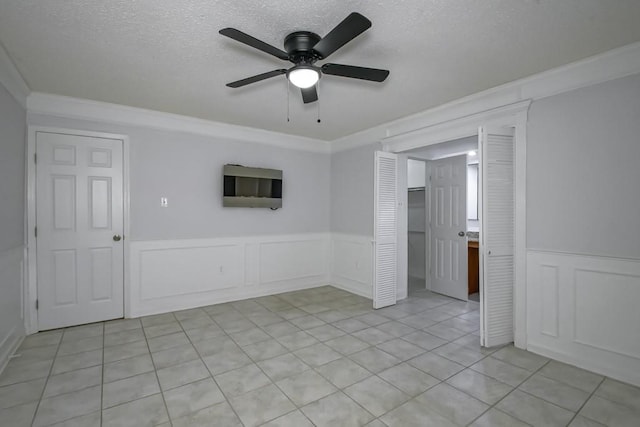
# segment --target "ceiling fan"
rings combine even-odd
[[[236,88],[285,74],[290,82],[301,89],[303,102],[310,103],[318,100],[316,85],[322,74],[380,82],[384,81],[389,74],[388,70],[370,68],[329,63],[319,66],[314,65],[317,61],[325,59],[337,50],[372,26],[372,22],[359,13],[353,12],[323,38],[312,32],[306,31],[298,31],[291,33],[284,38],[284,51],[233,28],[224,28],[218,32],[223,35],[269,54],[281,59],[292,62],[294,66],[288,69],[278,69],[229,83],[227,87]]]

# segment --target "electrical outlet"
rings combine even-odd
[[[168,207],[168,199],[165,197],[161,197],[160,206],[163,207]]]

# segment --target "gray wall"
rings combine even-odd
[[[38,115],[29,115],[29,124],[109,132],[129,135],[131,148],[130,180],[131,184],[131,239],[136,240],[154,240],[225,237],[265,234],[281,234],[329,231],[330,155],[278,148],[261,144],[218,139],[211,137],[128,126],[122,126]],[[279,169],[283,169],[283,209],[222,208],[222,167],[227,163]],[[168,197],[168,208],[160,208],[160,197]]]
[[[0,83],[0,252],[24,245],[24,231],[23,226],[25,211],[25,179],[25,141],[26,119],[25,111],[15,100]]]
[[[331,231],[359,235],[373,236],[374,207],[374,152],[380,149],[380,143],[365,146],[334,153],[331,158]]]
[[[19,262],[24,246],[25,184],[25,140],[26,118],[25,112],[4,87],[0,83],[0,355],[9,348],[2,348],[2,344],[9,338],[10,334],[21,335],[23,330],[23,322],[21,316],[21,274]],[[17,260],[13,255],[16,250],[18,254]]]
[[[528,248],[577,253],[640,259],[640,233],[639,229],[640,207],[640,75],[635,75],[548,98],[533,103],[529,115],[527,149],[527,244]]]

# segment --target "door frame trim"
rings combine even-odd
[[[26,206],[25,228],[27,236],[26,265],[26,278],[23,291],[25,331],[27,335],[39,332],[38,315],[36,308],[37,292],[37,262],[36,239],[34,232],[36,221],[36,165],[34,161],[36,150],[36,138],[38,132],[121,140],[123,144],[123,222],[124,226],[123,267],[123,314],[126,318],[130,310],[130,299],[129,292],[130,286],[129,263],[130,219],[130,141],[127,135],[45,126],[33,126],[29,125],[26,152]]]
[[[498,126],[514,128],[514,151],[515,219],[515,233],[514,310],[514,343],[516,347],[527,349],[527,342],[526,311],[527,307],[526,288],[526,264],[527,260],[526,243],[526,155],[528,111],[532,101],[526,100],[471,114],[465,114],[461,112],[460,116],[437,124],[383,139],[383,150],[398,154],[415,148],[424,147],[460,138],[477,135],[480,126]],[[406,252],[399,251],[398,265],[407,265]],[[406,288],[406,279],[399,278],[398,285],[404,283]]]

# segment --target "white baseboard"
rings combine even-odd
[[[19,246],[14,248],[0,252],[0,282],[3,286],[0,290],[0,297],[3,301],[2,310],[0,314],[0,374],[24,338],[24,323],[22,309],[23,282],[24,250],[24,246]]]
[[[527,349],[625,382],[640,386],[640,313],[637,308],[640,297],[640,260],[634,260],[529,250],[527,254]]]
[[[527,351],[571,365],[605,376],[612,378],[619,381],[637,386],[640,386],[640,373],[634,367],[626,365],[617,365],[614,363],[603,363],[600,361],[574,353],[568,353],[541,345],[528,343]]]
[[[359,284],[355,284],[347,282],[343,280],[339,282],[331,282],[330,285],[334,287],[368,299],[372,299],[372,292],[368,291],[364,287]]]
[[[196,307],[326,285],[329,281],[328,267],[330,238],[329,233],[309,233],[311,234],[256,236],[231,238],[152,241],[135,241],[130,243],[130,278],[127,317],[134,317]]]

